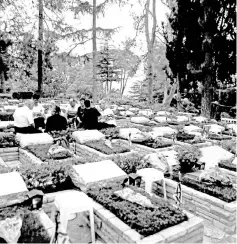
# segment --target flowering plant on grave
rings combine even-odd
[[[191,172],[191,171],[193,168],[195,166],[202,155],[201,150],[200,152],[199,148],[192,146],[183,146],[181,147],[176,147],[177,154],[177,158],[180,164],[180,172],[182,173],[186,173]]]
[[[17,147],[18,145],[18,143],[15,138],[15,135],[11,133],[8,133],[0,132],[0,148],[13,147]]]

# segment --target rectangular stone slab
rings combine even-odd
[[[100,162],[81,164],[83,165],[77,165],[73,166],[73,167],[75,171],[72,177],[72,179],[75,185],[79,187],[84,186],[86,186],[92,183],[110,180],[116,178],[126,178],[127,174],[121,169],[111,160],[105,160]]]
[[[21,176],[18,172],[12,172],[10,173],[0,174],[0,196],[8,195],[10,194],[17,193],[21,192],[28,191],[28,190],[24,181]]]

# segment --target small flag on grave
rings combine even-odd
[[[131,149],[132,143],[131,136],[131,132],[129,132],[128,139],[129,146]]]

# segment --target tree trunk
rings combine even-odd
[[[165,108],[168,108],[169,107],[173,97],[176,91],[177,87],[177,80],[170,88],[170,81],[168,82],[166,82],[164,93],[163,106],[164,104]]]
[[[157,24],[156,11],[156,0],[153,0],[152,17],[153,23],[151,37],[150,39],[149,32],[149,17],[150,9],[149,11],[150,4],[150,0],[147,0],[146,4],[145,23],[145,30],[147,46],[148,51],[147,64],[147,69],[148,89],[148,102],[151,103],[152,103],[153,95],[153,79],[154,79],[152,66],[153,60],[153,50],[155,41]]]
[[[93,0],[93,31],[92,35],[93,49],[93,102],[96,103],[97,101],[97,89],[96,72],[96,65],[97,55],[96,38],[96,0]]]
[[[39,45],[38,52],[38,92],[42,93],[43,77],[43,0],[39,0],[39,19],[38,40],[39,43],[37,44]]]
[[[177,98],[176,96],[177,104],[177,108],[179,112],[181,108],[181,102],[180,87],[180,80],[179,73],[177,73]]]

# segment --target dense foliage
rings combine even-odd
[[[100,132],[104,134],[108,140],[108,138],[114,139],[118,139],[119,137],[119,129],[116,127],[110,127],[112,128],[108,128],[100,130]]]
[[[13,117],[13,113],[11,112],[0,112],[0,121],[13,121],[14,120]]]
[[[187,215],[182,212],[182,210],[176,208],[171,205],[167,202],[160,198],[156,197],[152,197],[148,194],[141,190],[135,187],[132,187],[133,190],[140,193],[150,199],[151,201],[156,207],[146,207],[130,202],[119,197],[113,193],[117,190],[122,190],[121,182],[112,182],[103,187],[99,186],[92,187],[88,191],[88,195],[96,201],[101,204],[107,209],[116,215],[120,219],[132,228],[145,237],[156,233],[171,226],[175,225],[187,220]]]

